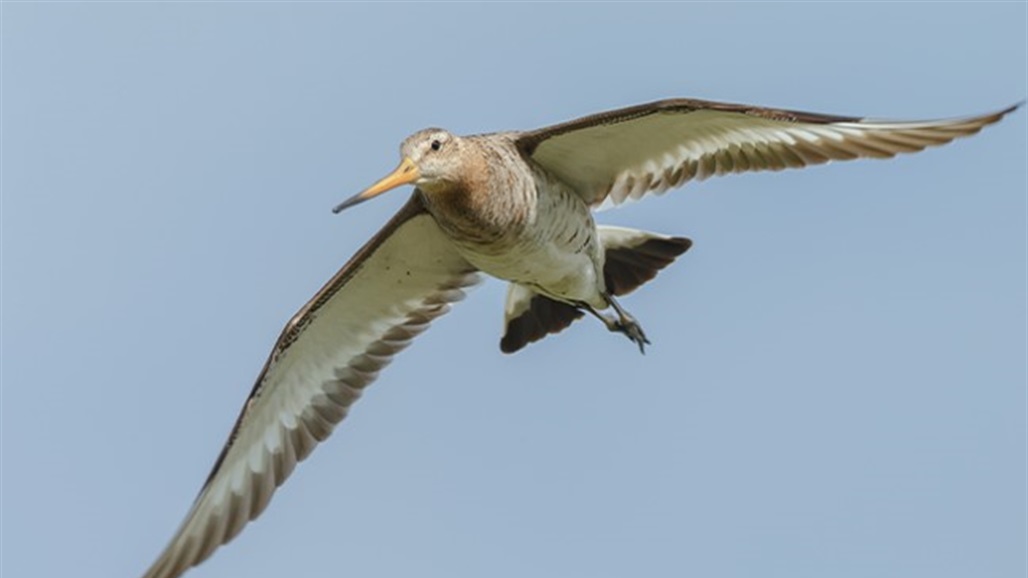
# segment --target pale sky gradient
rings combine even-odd
[[[2,571],[4,578],[137,578],[171,537],[208,471],[285,320],[405,201],[401,190],[336,217],[329,208],[393,169],[401,139],[426,125],[467,133],[533,128],[597,111],[676,95],[833,113],[902,118],[959,116],[1004,107],[1028,96],[1028,9],[1024,3],[726,4],[594,4],[94,3],[2,4]],[[981,135],[915,156],[715,179],[600,216],[602,222],[690,236],[695,247],[655,281],[623,301],[654,341],[646,356],[590,318],[511,357],[498,352],[504,284],[483,285],[387,368],[331,439],[300,466],[260,519],[188,577],[339,578],[911,577],[1025,576],[1026,525],[1026,118],[1021,111]]]

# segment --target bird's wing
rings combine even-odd
[[[213,470],[173,539],[147,573],[144,578],[173,578],[207,558],[219,546],[234,538],[248,521],[261,514],[275,490],[320,441],[325,439],[380,370],[435,318],[448,311],[450,304],[463,298],[465,289],[478,282],[478,273],[457,252],[425,209],[417,193],[286,325],[260,375]]]
[[[689,181],[730,173],[802,167],[826,162],[866,157],[885,158],[947,143],[956,138],[971,135],[1017,108],[1020,104],[990,114],[956,119],[921,121],[890,121],[761,108],[752,106],[676,98],[602,113],[517,135],[516,143],[523,154],[574,187],[591,206],[602,208],[641,198],[648,193],[658,194]]]

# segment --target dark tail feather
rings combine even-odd
[[[649,237],[636,246],[611,246],[606,248],[606,258],[604,268],[604,278],[607,290],[614,296],[621,296],[629,293],[656,276],[658,272],[672,262],[691,247],[692,243],[690,239],[682,237]]]
[[[527,308],[524,312],[508,321],[505,333],[500,342],[501,351],[505,353],[513,353],[530,343],[537,341],[549,334],[559,332],[566,328],[574,321],[583,316],[583,312],[571,305],[557,301],[536,293],[530,300]]]

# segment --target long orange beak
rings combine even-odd
[[[396,169],[391,173],[368,188],[336,206],[332,212],[337,214],[344,210],[381,194],[402,185],[413,183],[420,177],[420,173],[416,165],[408,158],[404,158]]]

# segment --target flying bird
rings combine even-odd
[[[392,173],[333,209],[338,212],[405,184],[416,187],[406,204],[289,320],[275,344],[211,472],[180,528],[143,578],[175,578],[206,559],[264,510],[275,490],[320,441],[326,439],[381,369],[486,274],[509,282],[500,350],[511,353],[562,329],[589,313],[609,330],[624,335],[642,351],[649,341],[640,323],[616,299],[640,287],[692,246],[688,238],[595,224],[592,212],[714,176],[750,171],[773,171],[865,157],[882,158],[918,151],[973,134],[1004,117],[1020,105],[980,116],[928,121],[890,121],[792,111],[690,99],[670,99],[601,113],[532,131],[459,136],[435,127],[414,133],[400,147],[401,163]]]

